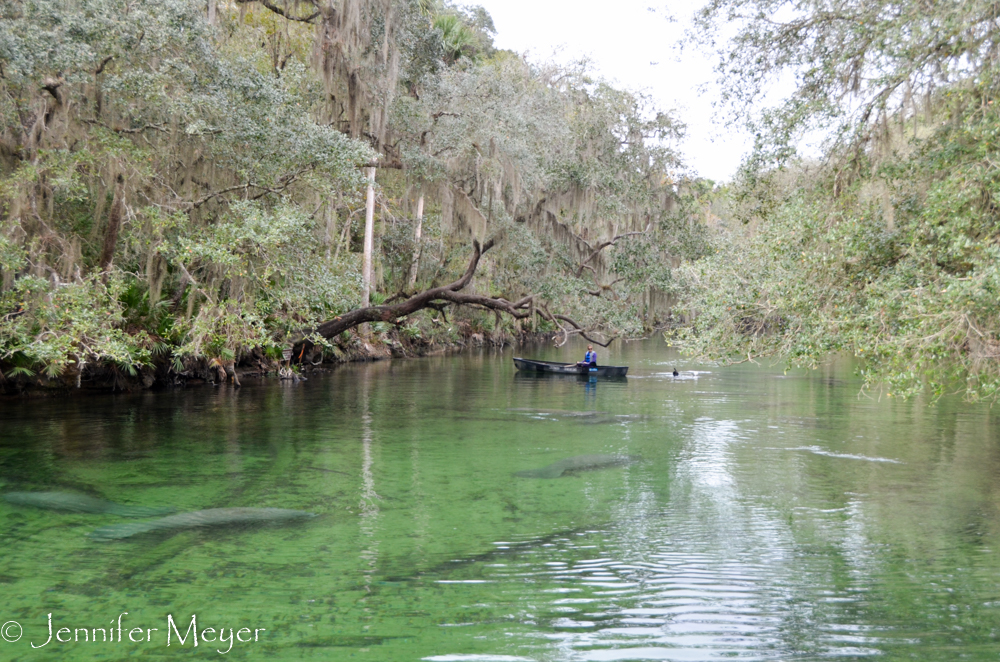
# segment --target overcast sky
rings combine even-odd
[[[480,4],[491,13],[497,29],[495,42],[498,47],[529,54],[532,59],[567,61],[586,55],[591,59],[597,73],[630,89],[644,90],[653,96],[662,109],[673,109],[688,127],[687,138],[681,146],[686,162],[701,176],[722,182],[731,179],[750,144],[746,134],[725,127],[712,105],[717,96],[711,62],[695,48],[685,49],[680,60],[675,45],[683,36],[688,15],[702,4],[700,0],[670,7],[679,20],[669,23],[663,11],[651,12],[650,6],[663,7],[662,0],[622,0],[612,3],[589,0],[469,0],[473,4]]]

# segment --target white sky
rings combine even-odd
[[[712,62],[696,48],[685,49],[680,55],[675,47],[683,35],[687,17],[702,4],[701,0],[671,6],[667,9],[678,17],[673,24],[664,17],[663,0],[621,0],[611,3],[592,0],[468,0],[482,6],[492,15],[497,31],[495,46],[529,54],[530,59],[566,62],[584,56],[590,57],[596,73],[629,89],[647,91],[662,109],[671,110],[687,125],[687,137],[680,146],[686,163],[700,175],[719,182],[730,180],[751,143],[743,132],[725,126],[712,104],[718,99]],[[662,9],[657,12],[649,11],[651,6]]]

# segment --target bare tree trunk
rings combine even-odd
[[[414,251],[410,271],[408,283],[408,288],[414,288],[418,274],[421,251],[422,221],[424,201],[424,196],[422,192],[418,199],[416,215],[416,224],[414,238]]]
[[[386,216],[388,211],[385,205],[380,205],[380,211],[378,231],[378,244],[374,246],[374,234],[373,237],[373,255],[376,249],[379,255],[383,255],[383,240],[386,234]],[[377,290],[384,287],[384,267],[383,260],[376,261],[372,260],[372,274],[371,281],[373,290]]]
[[[375,168],[371,166],[368,170],[368,180],[366,204],[366,213],[362,268],[363,284],[363,295],[362,308],[370,307],[370,299],[372,280],[373,221],[374,211],[374,192]]]
[[[208,22],[211,26],[216,24],[216,10],[217,0],[208,0]]]
[[[338,206],[334,205],[332,196],[328,202],[327,219],[324,237],[325,251],[325,256],[328,263],[331,259],[331,249],[333,241],[337,239],[336,224],[336,220],[338,212]]]
[[[890,188],[889,187],[888,182],[881,182],[882,190],[881,194],[882,202],[883,216],[886,223],[886,230],[891,233],[895,231],[894,214],[894,208],[892,204]]]
[[[120,173],[116,178],[112,205],[110,210],[108,226],[99,262],[100,272],[107,272],[112,264],[123,213],[124,179]]]
[[[340,252],[342,247],[347,247],[350,241],[350,234],[352,222],[352,215],[349,213],[345,221],[341,236],[337,242],[336,248],[333,257],[333,262],[337,262]]]

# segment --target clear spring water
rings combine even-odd
[[[93,542],[86,533],[128,520],[112,515],[52,511],[0,502],[0,624],[16,620],[23,636],[15,642],[0,640],[0,660],[172,659],[191,654],[245,660],[339,660],[472,662],[645,660],[998,659],[1000,652],[1000,429],[991,409],[948,400],[936,406],[860,396],[849,366],[784,374],[779,367],[701,367],[681,360],[661,342],[643,341],[601,352],[601,361],[631,366],[625,382],[518,377],[508,351],[347,366],[297,385],[248,380],[244,389],[201,387],[155,394],[93,395],[0,402],[0,491],[39,490],[86,493],[121,504],[178,508],[267,507],[309,510],[319,517],[280,525],[231,526],[148,534],[114,542]],[[642,456],[641,462],[550,479],[519,478],[514,473],[587,454]],[[169,614],[184,635],[194,614],[209,640],[246,627],[239,642],[166,643]],[[581,359],[584,348],[517,350],[541,359]],[[123,641],[89,640],[96,627],[113,631],[123,611]],[[65,640],[48,640],[48,613]]]

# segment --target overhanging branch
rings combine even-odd
[[[553,314],[544,306],[539,306],[538,310],[541,312],[544,317],[560,328],[563,338],[561,342],[557,342],[557,346],[565,345],[571,335],[579,335],[591,342],[603,347],[608,347],[617,337],[616,335],[605,341],[602,341],[589,335],[587,329],[568,316],[557,314]],[[571,325],[574,329],[567,329],[561,322],[565,322]]]
[[[459,304],[474,303],[502,310],[518,317],[526,317],[528,313],[515,308],[513,304],[501,298],[494,298],[459,292],[471,281],[483,253],[493,247],[495,241],[491,240],[481,246],[477,240],[473,242],[474,252],[466,271],[461,278],[447,285],[417,293],[399,304],[372,306],[354,310],[324,323],[315,329],[316,333],[329,340],[344,332],[361,324],[373,322],[391,322],[414,313],[437,303],[446,302]]]
[[[411,295],[400,292],[389,300],[406,299],[399,303],[371,306],[354,310],[323,323],[310,331],[305,332],[293,343],[297,346],[313,344],[307,338],[314,334],[330,341],[344,332],[366,323],[381,322],[395,324],[400,320],[422,309],[433,309],[442,313],[448,304],[471,306],[492,311],[497,314],[506,314],[515,319],[526,319],[531,317],[533,309],[540,311],[543,317],[562,329],[564,344],[569,335],[581,334],[586,339],[606,348],[615,338],[603,342],[587,334],[588,330],[565,315],[553,315],[544,307],[535,305],[535,295],[527,295],[516,301],[510,301],[502,297],[493,297],[461,291],[471,282],[483,254],[495,245],[492,238],[481,246],[477,240],[473,242],[473,253],[465,273],[457,280],[447,285],[430,289]],[[568,329],[562,322],[572,325],[574,329]]]
[[[279,6],[275,5],[267,0],[236,0],[237,4],[248,4],[259,1],[264,7],[277,14],[289,20],[310,23],[319,16],[321,12],[317,11],[310,15],[305,17],[295,16],[287,12]]]
[[[593,272],[593,268],[588,264],[607,247],[615,245],[617,241],[630,236],[644,235],[648,233],[653,225],[650,222],[643,231],[633,231],[614,236],[611,240],[602,242],[595,247],[591,249],[592,251],[588,257],[579,263],[576,277],[580,278],[584,269],[591,269]],[[577,238],[590,248],[590,244],[578,236]],[[596,270],[595,272],[595,280],[596,278]]]

